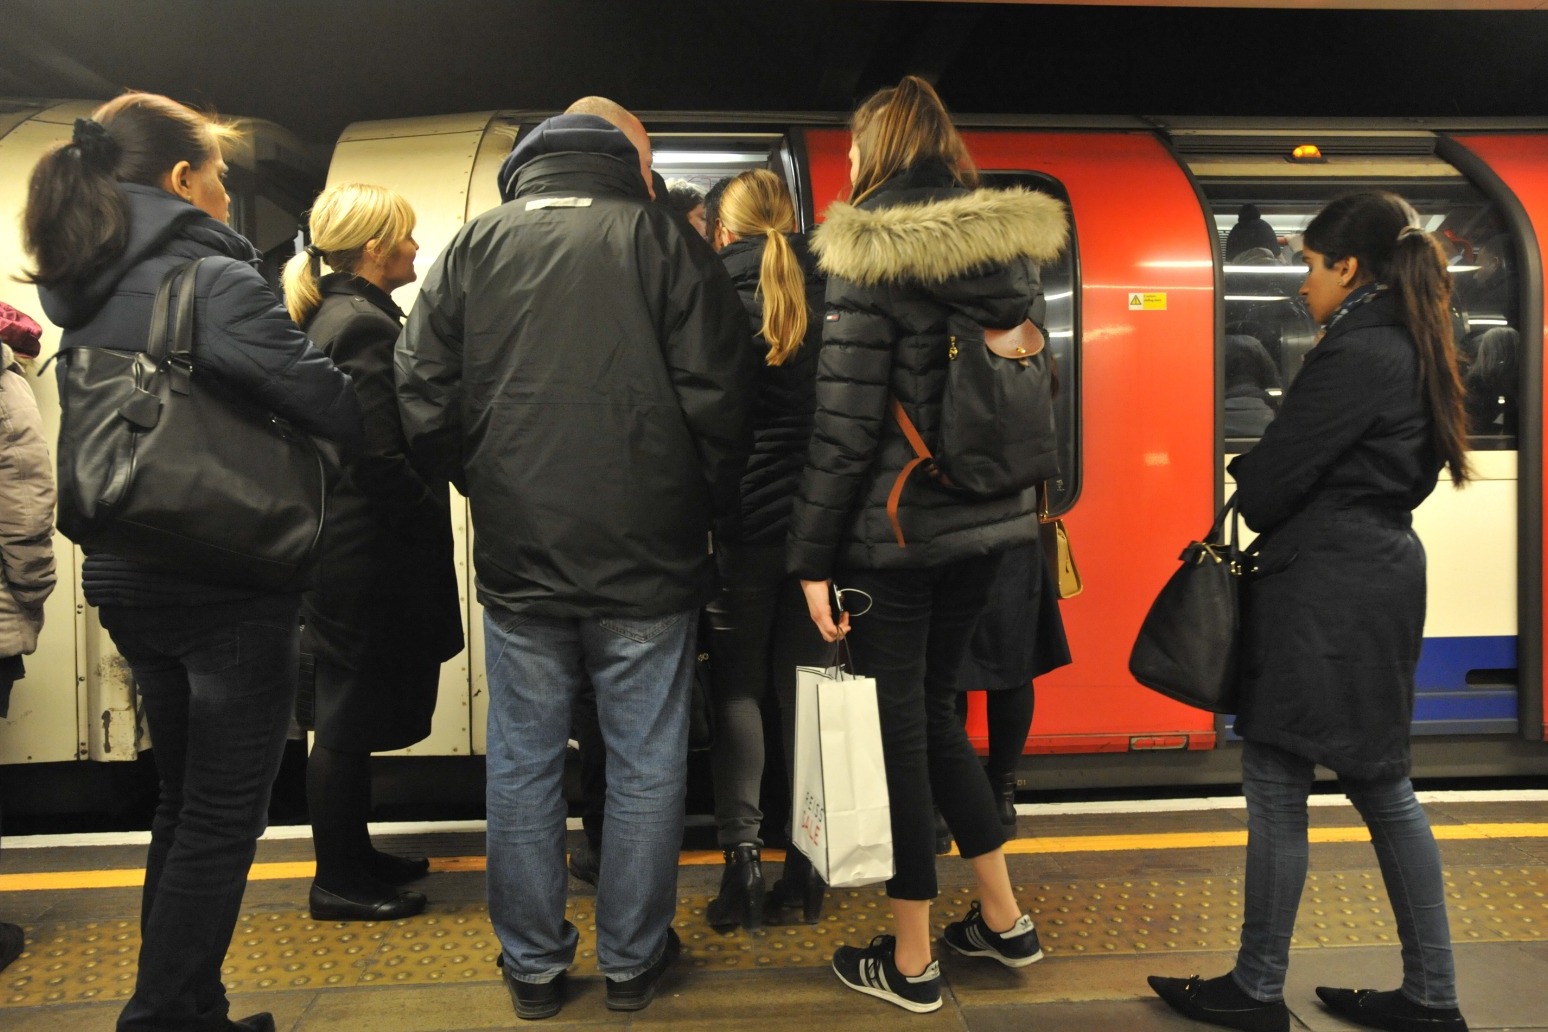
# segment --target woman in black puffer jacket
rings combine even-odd
[[[251,1032],[275,1028],[268,1013],[231,1022],[221,972],[292,716],[297,680],[299,591],[261,591],[93,551],[81,570],[84,591],[132,672],[162,786],[146,866],[136,990],[118,1019],[118,1032]],[[350,381],[293,323],[257,269],[254,247],[225,224],[229,206],[218,126],[175,100],[130,92],[76,123],[73,140],[44,157],[33,172],[24,220],[25,241],[46,315],[64,330],[60,348],[142,349],[148,339],[154,296],[168,270],[208,257],[196,284],[198,379],[354,451],[363,438],[362,413]]]
[[[796,666],[822,664],[827,648],[809,619],[798,581],[785,573],[785,544],[793,496],[805,463],[815,404],[815,379],[824,281],[802,235],[792,232],[795,208],[782,179],[767,170],[750,170],[730,181],[719,202],[713,239],[747,310],[756,345],[766,352],[756,383],[753,448],[741,484],[740,526],[723,528],[716,545],[722,592],[709,609],[717,737],[712,752],[718,835],[727,862],[720,893],[705,912],[709,923],[718,928],[761,925],[765,891],[762,874],[759,794],[764,763],[764,737],[760,703],[772,687],[782,716],[787,770],[792,769]],[[823,889],[803,854],[791,849],[773,901],[778,908],[801,906],[808,922],[819,917]]]
[[[917,469],[904,483],[895,530],[887,496],[915,454],[888,406],[896,398],[928,445],[937,443],[953,316],[1003,330],[1042,318],[1039,263],[1058,254],[1068,235],[1060,203],[1027,190],[970,190],[977,177],[960,138],[931,86],[913,76],[865,101],[853,118],[851,159],[854,205],[833,205],[812,241],[829,281],[813,440],[791,522],[789,571],[801,578],[813,620],[830,642],[849,631],[848,614],[832,619],[833,581],[871,596],[872,606],[857,622],[850,644],[857,673],[876,678],[891,811],[896,875],[887,883],[898,934],[835,953],[834,970],[851,987],[916,1012],[939,1008],[938,968],[931,958],[929,904],[937,892],[931,802],[937,802],[978,882],[982,902],[946,930],[945,941],[956,951],[1019,967],[1042,957],[1030,917],[1022,912],[1008,878],[995,800],[956,714],[954,679],[1003,549],[1035,540],[1039,528],[1033,491],[985,500],[947,489]]]

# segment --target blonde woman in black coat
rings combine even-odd
[[[755,387],[752,453],[740,483],[740,518],[716,538],[716,557],[722,589],[709,607],[711,664],[717,735],[711,750],[718,838],[727,862],[719,894],[706,908],[707,921],[718,929],[760,926],[764,907],[760,795],[764,763],[763,699],[772,692],[782,717],[787,771],[792,765],[797,666],[822,665],[829,651],[809,619],[799,582],[786,573],[786,540],[793,498],[804,464],[812,427],[824,281],[802,235],[794,232],[795,207],[782,178],[759,168],[734,177],[721,195],[712,239],[747,312],[754,346],[762,358]],[[808,923],[818,920],[824,889],[805,856],[791,848],[771,904],[772,916],[783,920],[783,910],[801,908]]]
[[[368,446],[348,464],[331,500],[316,585],[303,599],[304,647],[314,658],[316,739],[308,763],[308,795],[318,865],[309,901],[313,918],[331,920],[390,920],[421,912],[426,897],[399,887],[428,873],[428,861],[378,852],[366,832],[371,805],[369,753],[408,747],[430,734],[440,665],[460,652],[463,641],[446,482],[421,471],[407,454],[396,403],[392,359],[402,317],[390,292],[415,280],[414,214],[402,196],[377,185],[343,184],[329,188],[314,203],[310,217],[311,245],[286,265],[285,284],[289,313],[353,381],[365,411]],[[319,277],[323,262],[334,272]]]
[[[1245,593],[1242,695],[1235,728],[1244,740],[1243,775],[1249,823],[1244,924],[1234,971],[1210,980],[1152,977],[1149,984],[1173,1007],[1196,1020],[1252,1032],[1283,1032],[1290,1026],[1283,991],[1292,931],[1308,864],[1307,799],[1317,764],[1331,769],[1369,827],[1402,942],[1404,978],[1400,989],[1386,992],[1318,987],[1326,1007],[1347,1020],[1378,1029],[1466,1032],[1458,1007],[1440,854],[1409,780],[1414,674],[1422,640],[1426,593],[1424,548],[1412,529],[1411,512],[1434,490],[1443,467],[1459,488],[1468,476],[1465,421],[1450,319],[1451,282],[1443,253],[1407,203],[1391,193],[1367,192],[1337,198],[1306,227],[1303,246],[1308,275],[1299,293],[1325,331],[1283,400],[1282,409],[1254,449],[1231,462],[1241,514],[1261,535],[1255,573]]]
[[[912,75],[864,102],[853,117],[851,163],[854,205],[832,205],[812,244],[829,279],[813,438],[791,521],[788,569],[802,580],[811,617],[828,642],[850,633],[850,616],[832,611],[833,586],[863,591],[873,602],[848,637],[857,672],[876,678],[897,874],[887,884],[897,935],[878,936],[866,949],[843,947],[833,956],[834,971],[848,987],[918,1013],[940,1008],[939,969],[931,954],[930,902],[937,893],[932,798],[971,864],[980,897],[964,920],[947,925],[944,942],[955,951],[1019,968],[1042,958],[1031,916],[1022,911],[1008,877],[996,801],[955,711],[955,677],[1003,550],[1037,539],[1038,519],[1033,491],[985,500],[942,488],[917,469],[903,491],[895,530],[888,513],[888,493],[914,454],[888,403],[896,398],[928,444],[936,444],[949,350],[948,319],[961,316],[989,328],[1010,329],[1042,317],[1039,263],[1057,255],[1068,237],[1063,206],[1047,196],[1023,190],[974,190],[977,172],[930,84]]]

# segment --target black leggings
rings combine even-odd
[[[928,900],[937,895],[932,800],[938,805],[965,858],[983,855],[1005,844],[993,793],[957,715],[955,679],[1000,557],[993,554],[926,569],[856,569],[839,572],[839,587],[864,591],[874,600],[868,613],[853,618],[849,641],[857,673],[876,679],[890,803],[896,873],[886,886],[890,898]],[[848,595],[845,603],[858,611],[865,604]]]
[[[1029,679],[1023,686],[985,691],[987,713],[988,751],[985,767],[992,783],[998,784],[998,779],[1014,775],[1025,747],[1034,715],[1035,697],[1033,684]],[[968,715],[968,692],[958,692],[956,702],[957,717],[965,723]]]

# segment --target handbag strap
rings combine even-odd
[[[162,279],[154,301],[146,351],[159,371],[168,370],[175,391],[187,394],[187,382],[193,368],[196,283],[198,271],[207,258],[200,258],[169,270]],[[177,296],[175,312],[173,306],[173,294]]]
[[[906,542],[898,514],[902,491],[907,480],[917,466],[934,458],[932,454],[898,398],[891,396],[891,409],[900,427],[915,453],[915,458],[906,463],[896,478],[887,498],[886,512],[900,548],[906,548]]]

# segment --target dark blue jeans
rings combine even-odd
[[[163,609],[103,609],[102,620],[134,675],[160,778],[160,801],[153,823],[142,902],[141,947],[135,992],[118,1019],[118,1032],[224,1032],[230,1023],[221,967],[232,936],[258,839],[265,827],[270,790],[279,767],[297,689],[299,600],[268,598],[221,607],[219,612],[171,607]]]
[[[1256,1000],[1267,1001],[1282,999],[1291,939],[1309,863],[1307,800],[1313,779],[1315,763],[1273,746],[1249,741],[1243,747],[1243,775],[1249,826],[1244,919],[1234,977],[1242,989]],[[1428,820],[1416,800],[1408,777],[1373,781],[1340,778],[1340,785],[1359,811],[1370,832],[1402,943],[1403,993],[1421,1005],[1441,1008],[1458,1006],[1441,860]]]

